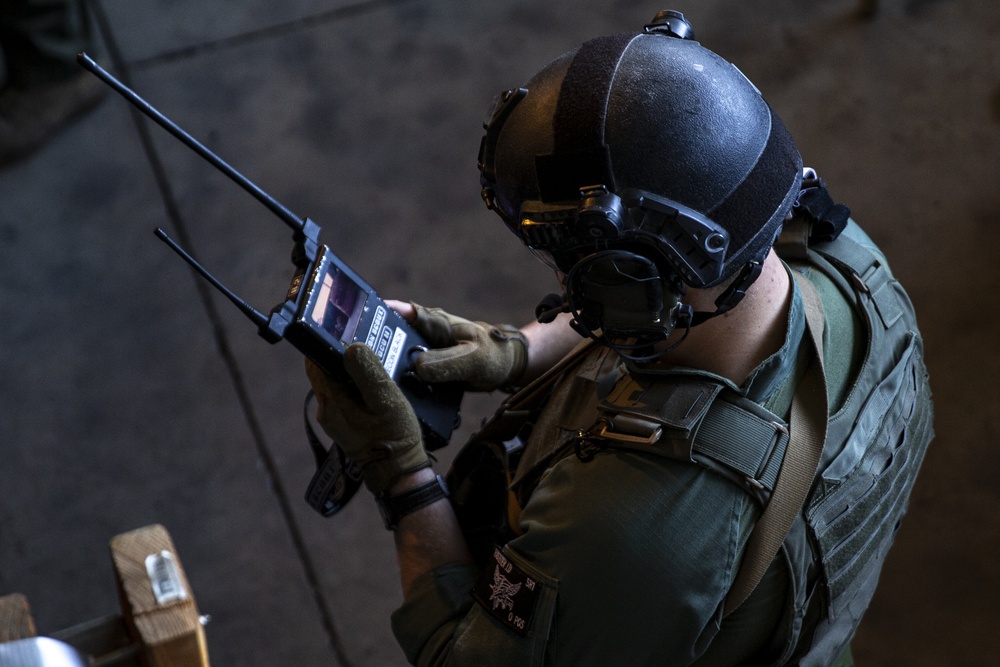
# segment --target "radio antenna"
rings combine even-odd
[[[248,192],[287,224],[294,232],[301,232],[305,226],[305,222],[231,166],[156,109],[131,89],[104,69],[85,53],[79,53],[77,59],[80,64],[107,84],[147,116],[157,123]]]
[[[223,294],[261,330],[267,329],[269,321],[268,317],[254,308],[224,285],[204,268],[201,264],[182,248],[171,238],[166,233],[162,228],[156,228],[154,234],[170,247],[204,278]]]

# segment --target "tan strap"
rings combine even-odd
[[[796,389],[792,402],[789,429],[790,440],[770,501],[758,521],[750,536],[742,563],[724,603],[724,618],[736,610],[753,592],[773,560],[805,502],[816,472],[825,443],[828,417],[827,390],[823,365],[823,339],[824,316],[822,303],[812,284],[804,277],[792,271],[803,297],[806,323],[813,354],[805,374]]]

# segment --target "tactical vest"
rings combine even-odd
[[[793,664],[807,667],[830,664],[850,641],[873,595],[878,575],[906,507],[911,489],[932,434],[932,409],[920,338],[911,302],[870,239],[851,221],[822,241],[814,230],[823,222],[801,214],[787,226],[775,249],[791,266],[820,272],[831,279],[858,315],[867,340],[847,395],[827,421],[825,445],[806,497],[784,539],[782,552],[791,574],[794,597],[784,652],[774,664]],[[474,555],[480,557],[517,534],[516,518],[542,472],[565,455],[588,456],[594,448],[615,447],[702,465],[740,485],[766,509],[790,444],[787,422],[739,394],[735,387],[696,376],[644,382],[642,376],[626,375],[613,352],[584,345],[539,381],[509,399],[457,457],[449,474],[453,503]],[[546,423],[551,414],[574,415],[562,424]],[[522,439],[534,437],[522,456]]]
[[[829,419],[826,445],[810,495],[785,544],[807,541],[821,567],[821,586],[796,602],[796,613],[804,613],[802,635],[788,662],[806,667],[828,664],[850,640],[872,598],[883,563],[908,505],[910,493],[933,433],[933,407],[923,355],[923,346],[911,301],[868,236],[852,221],[834,240],[810,243],[805,225],[792,225],[775,248],[792,265],[803,262],[831,278],[862,318],[867,339],[861,367],[842,406]]]

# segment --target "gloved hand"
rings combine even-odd
[[[317,420],[324,430],[360,468],[366,485],[375,495],[381,495],[403,474],[429,466],[430,462],[423,445],[420,426],[412,407],[385,371],[377,355],[368,347],[359,342],[348,347],[343,358],[344,368],[354,385],[334,380],[310,360],[306,359],[306,371],[317,400]]]
[[[450,314],[438,308],[426,308],[412,303],[416,313],[414,326],[433,348],[419,355],[415,362],[415,372],[422,379],[430,383],[449,382],[463,382],[471,389],[485,391],[513,387],[524,372],[527,362],[527,342],[520,330],[508,325],[493,326],[482,322],[473,322]]]

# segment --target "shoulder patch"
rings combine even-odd
[[[517,634],[523,636],[527,633],[541,583],[527,574],[507,557],[503,553],[499,547],[495,547],[492,557],[486,563],[481,576],[473,591],[473,597],[491,616]]]

